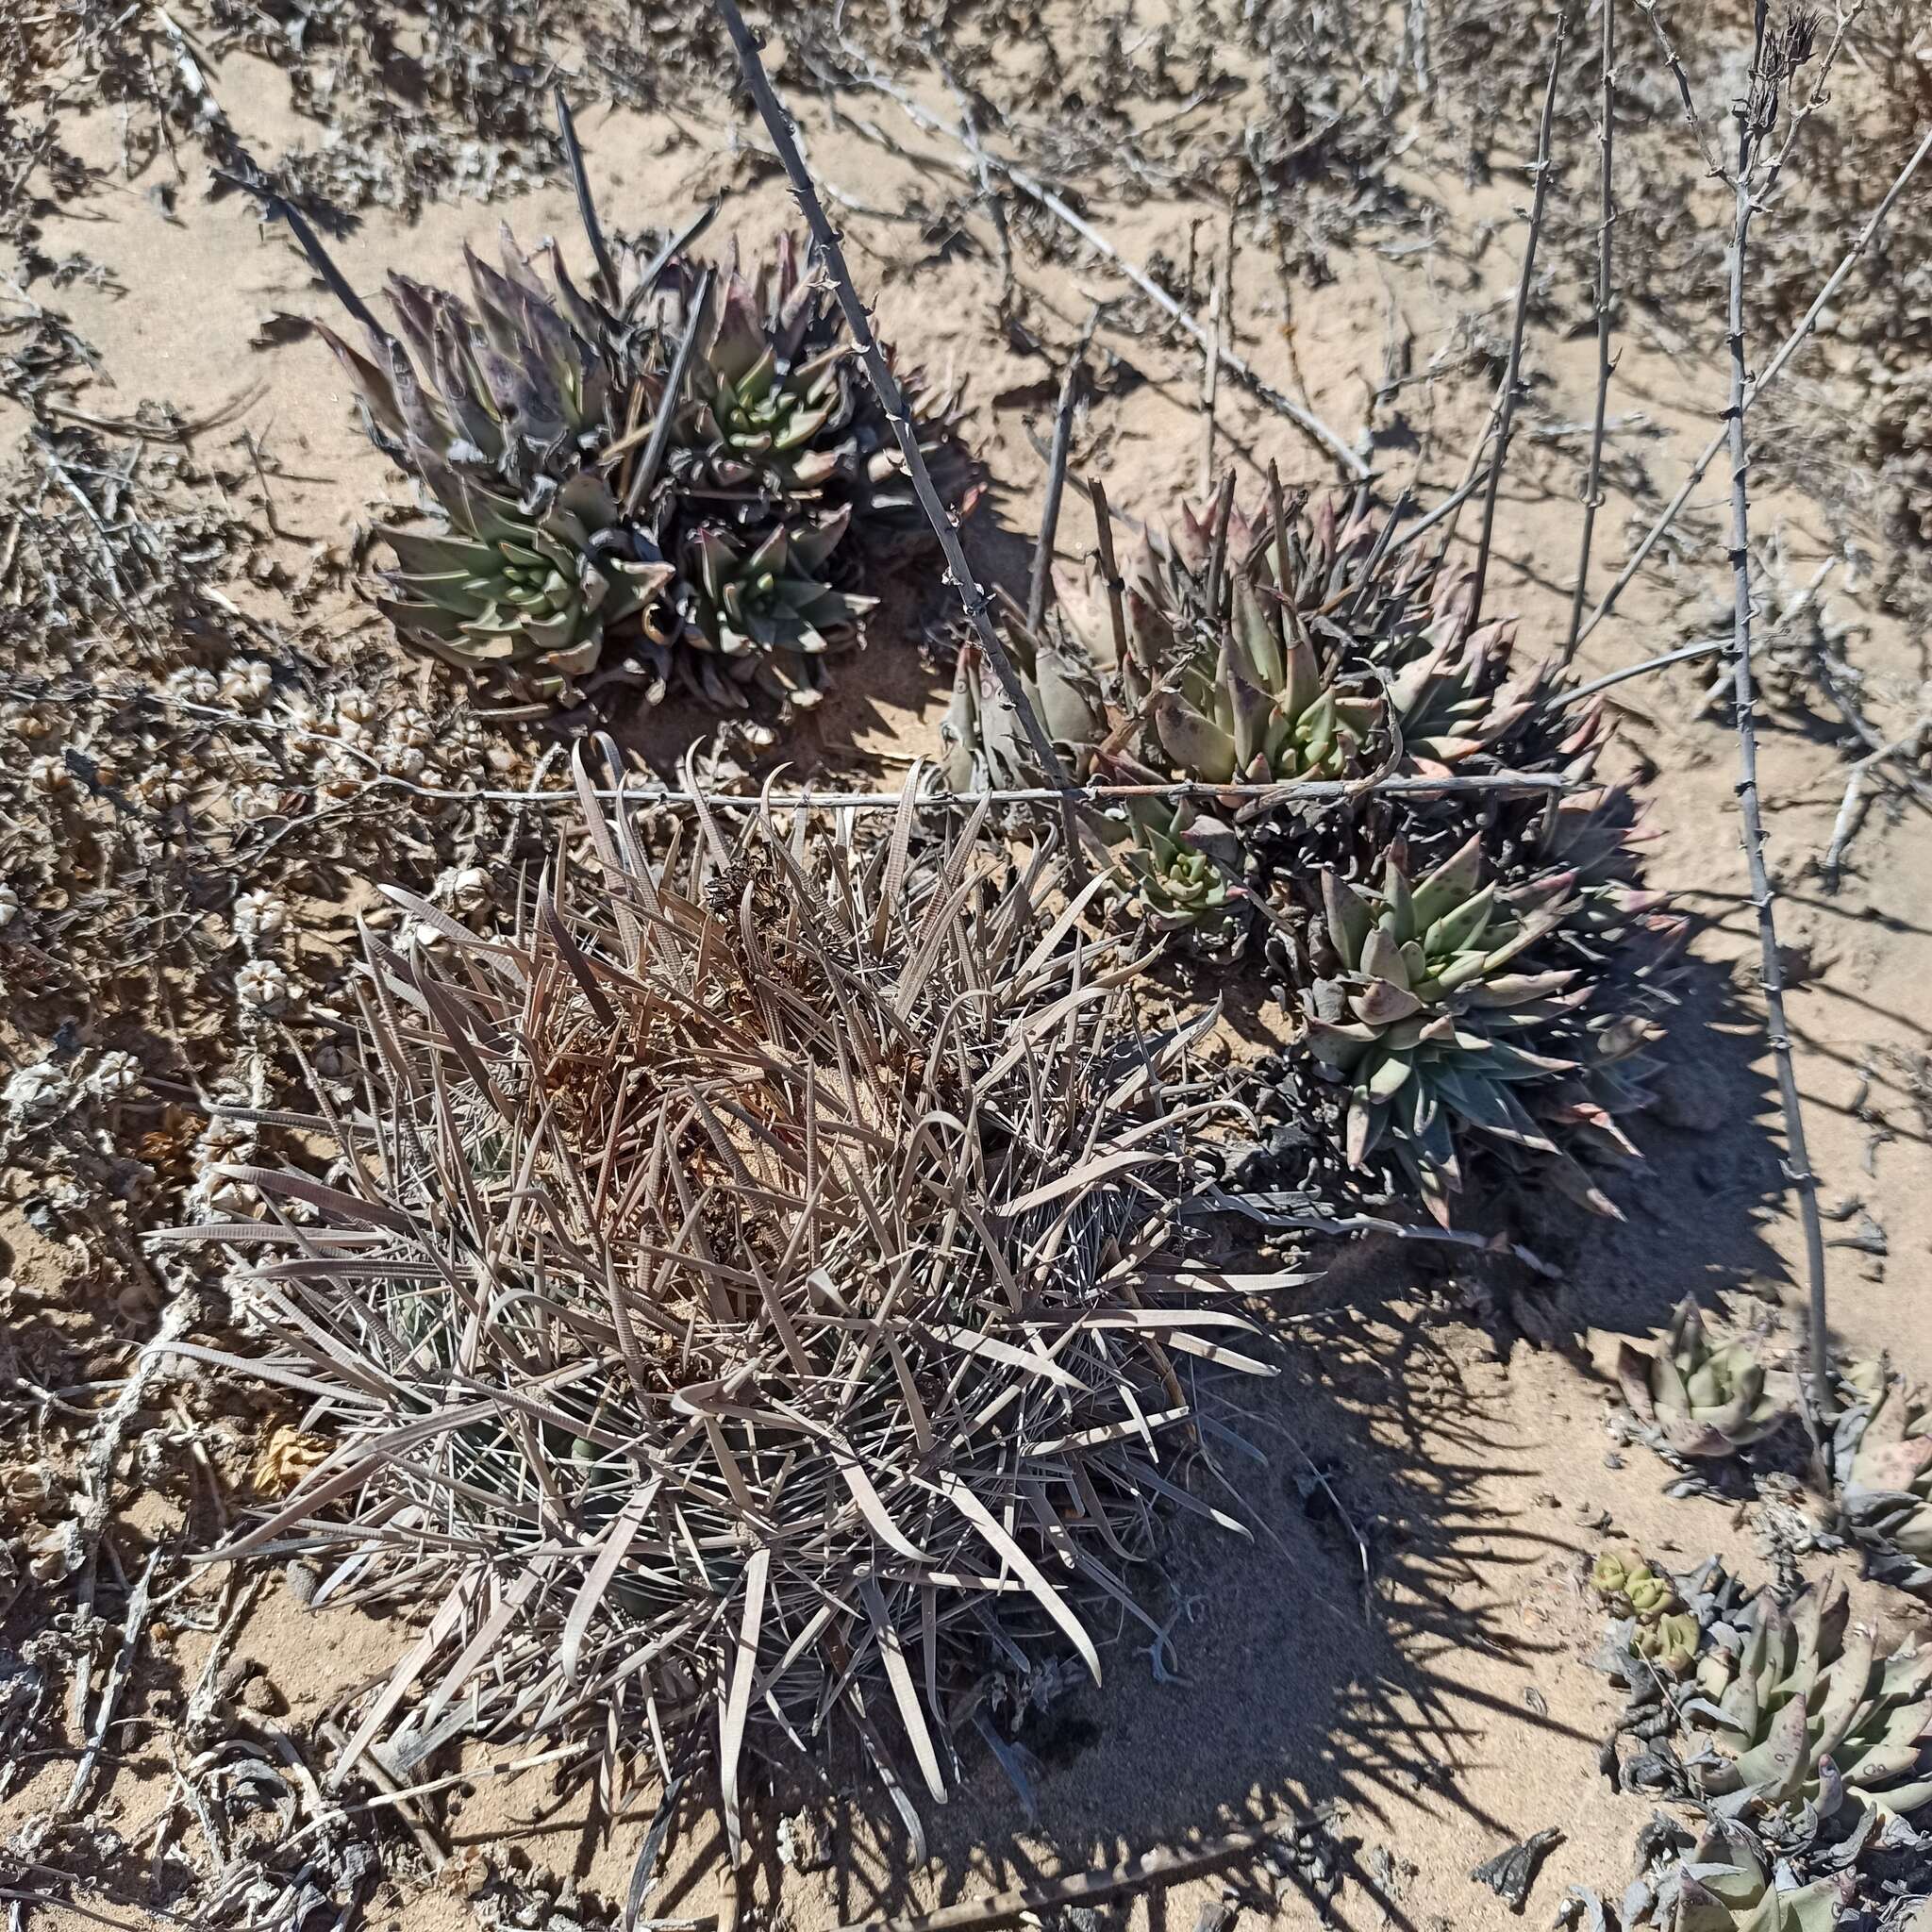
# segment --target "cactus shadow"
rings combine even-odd
[[[1606,1183],[1623,1219],[1604,1220],[1569,1212],[1567,1204],[1546,1198],[1526,1203],[1526,1238],[1561,1274],[1563,1290],[1546,1300],[1554,1342],[1574,1347],[1590,1328],[1639,1335],[1659,1326],[1687,1293],[1706,1302],[1744,1292],[1774,1302],[1791,1302],[1802,1291],[1768,1236],[1769,1224],[1788,1208],[1778,1098],[1773,1082],[1761,1011],[1745,1003],[1727,967],[1692,956],[1672,988],[1677,1003],[1655,1053],[1660,1063],[1654,1106],[1635,1118],[1632,1132],[1643,1163]]]
[[[1524,1823],[1490,1815],[1458,1780],[1504,1717],[1569,1787],[1592,1776],[1598,1741],[1547,1714],[1536,1682],[1574,1648],[1533,1607],[1568,1595],[1585,1535],[1533,1485],[1548,1469],[1497,1364],[1523,1344],[1557,1348],[1587,1372],[1589,1329],[1645,1334],[1687,1293],[1782,1288],[1785,1274],[1764,1229],[1782,1199],[1774,1093],[1763,1063],[1762,1028],[1721,968],[1692,959],[1677,981],[1660,1107],[1637,1131],[1647,1163],[1611,1185],[1624,1219],[1599,1221],[1565,1199],[1519,1194],[1488,1209],[1553,1271],[1546,1276],[1507,1255],[1390,1240],[1333,1250],[1314,1289],[1257,1308],[1280,1375],[1241,1384],[1195,1458],[1194,1490],[1249,1525],[1245,1539],[1182,1516],[1141,1580],[1141,1603],[1166,1641],[1124,1615],[1105,1624],[1104,1683],[1076,1679],[1019,1727],[1000,1724],[1030,1788],[1024,1798],[969,1729],[958,1739],[963,1786],[944,1810],[925,1810],[929,1862],[913,1865],[898,1820],[860,1779],[842,1786],[828,1884],[842,1923],[919,1908],[1136,1857],[1148,1848],[1257,1827],[1288,1837],[1340,1816],[1327,1855],[1350,1882],[1325,1911],[1341,1926],[1410,1925],[1379,1849],[1425,1814],[1491,1849]],[[1267,1901],[1298,1880],[1236,1859],[1221,1872]]]
[[[1319,1857],[1348,1882],[1325,1911],[1335,1925],[1411,1927],[1385,1861],[1368,1857],[1420,1813],[1460,1824],[1487,1844],[1516,1828],[1468,1795],[1457,1777],[1501,1713],[1533,1727],[1541,1748],[1591,1765],[1597,1742],[1498,1690],[1498,1669],[1526,1689],[1565,1643],[1538,1637],[1515,1613],[1540,1574],[1568,1574],[1576,1558],[1554,1517],[1497,1510],[1476,1486],[1535,1472],[1533,1451],[1506,1416],[1487,1341],[1471,1326],[1445,1323],[1439,1296],[1418,1292],[1405,1256],[1386,1248],[1356,1250],[1299,1305],[1257,1312],[1273,1327],[1277,1377],[1218,1391],[1240,1406],[1217,1410],[1193,1469],[1196,1491],[1249,1525],[1243,1538],[1191,1516],[1175,1519],[1141,1595],[1164,1641],[1135,1622],[1099,1619],[1105,1682],[1069,1676],[1060,1694],[1016,1729],[1000,1723],[1030,1787],[1024,1799],[970,1731],[960,1740],[963,1785],[951,1805],[924,1816],[930,1862],[915,1869],[891,1809],[858,1786],[845,1790],[830,1882],[838,1919],[848,1924],[908,1910],[918,1878],[927,1909],[1061,1872],[1123,1862],[1154,1847],[1258,1828],[1284,1840],[1313,1832]],[[1257,1857],[1230,1861],[1220,1874],[1269,1901],[1307,1879],[1292,1863],[1286,1878]]]

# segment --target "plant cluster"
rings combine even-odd
[[[1191,782],[1193,795],[1139,798],[1086,823],[1124,912],[1217,958],[1261,942],[1300,1036],[1288,1063],[1270,1069],[1261,1109],[1286,1121],[1267,1152],[1304,1183],[1314,1167],[1367,1198],[1418,1198],[1446,1224],[1474,1149],[1537,1173],[1596,1209],[1612,1211],[1584,1163],[1634,1157],[1619,1119],[1645,1102],[1654,1009],[1681,924],[1641,880],[1641,836],[1627,791],[1593,778],[1607,736],[1601,709],[1554,666],[1519,667],[1512,624],[1476,621],[1471,583],[1375,510],[1274,491],[1267,515],[1252,520],[1234,504],[1231,484],[1205,518],[1185,509],[1172,538],[1150,533],[1124,578],[1111,650],[1085,641],[1057,610],[1036,635],[1015,621],[1008,635],[1029,698],[1074,772],[1127,783]],[[962,654],[943,739],[947,776],[957,790],[1040,780],[1002,689],[972,648]],[[1300,781],[1365,781],[1394,774],[1422,777],[1514,774],[1574,789],[1382,793],[1300,805],[1232,788]]]
[[[1607,1550],[1598,1557],[1591,1570],[1591,1584],[1618,1622],[1611,1641],[1634,1659],[1680,1678],[1690,1671],[1700,1644],[1700,1629],[1695,1616],[1682,1609],[1672,1581],[1639,1557]]]
[[[1932,1600],[1932,1407],[1922,1389],[1910,1386],[1883,1359],[1849,1365],[1840,1379],[1840,1391],[1846,1403],[1834,1428],[1828,1457],[1841,1528],[1865,1553],[1871,1574],[1899,1588]]]
[[[1907,1818],[1932,1800],[1932,1651],[1881,1652],[1870,1626],[1851,1624],[1848,1595],[1841,1581],[1807,1589],[1788,1611],[1761,1591],[1736,1623],[1715,1624],[1696,1669],[1697,1696],[1684,1706],[1690,1724],[1705,1737],[1705,1748],[1686,1763],[1696,1790],[1709,1801],[1730,1800],[1729,1815],[1757,1818],[1763,1836],[1765,1813],[1783,1812],[1783,1824],[1795,1831],[1802,1808],[1826,1820],[1841,1806],[1874,1808],[1881,1817]]]
[[[704,814],[695,840],[647,858],[627,808],[589,821],[590,869],[555,862],[510,933],[486,940],[409,894],[392,893],[436,945],[370,937],[359,976],[359,1092],[321,1123],[341,1148],[327,1177],[255,1166],[222,1173],[275,1204],[275,1217],[182,1230],[273,1257],[230,1283],[269,1341],[258,1370],[308,1391],[292,1491],[233,1551],[361,1550],[368,1590],[441,1593],[441,1606],[383,1702],[407,1727],[465,1699],[479,1735],[570,1730],[654,1750],[667,1782],[699,1772],[736,1845],[759,1765],[848,1725],[893,1790],[904,1761],[936,1799],[956,1780],[953,1736],[997,1677],[1024,1679],[1050,1642],[1100,1668],[1082,1606],[1096,1595],[1135,1610],[1124,1572],[1147,1555],[1156,1506],[1176,1500],[1213,1371],[1264,1373],[1221,1295],[1269,1284],[1199,1273],[1176,1207],[1198,1183],[1191,1129],[1216,1103],[1189,1092],[1189,1029],[1145,1039],[1133,1023],[1133,950],[1071,923],[1056,861],[1013,869],[974,838],[916,840],[911,804],[878,843]]]
[[[575,704],[615,679],[635,683],[651,705],[674,691],[720,710],[745,710],[760,695],[800,708],[824,695],[828,658],[858,641],[875,598],[858,589],[870,570],[922,527],[897,447],[829,290],[802,268],[790,239],[748,274],[731,258],[712,270],[680,248],[611,250],[586,216],[596,270],[580,287],[553,242],[532,258],[505,228],[497,267],[465,250],[468,298],[391,274],[391,331],[362,309],[364,347],[320,329],[352,380],[376,444],[418,482],[432,526],[386,525],[379,533],[393,557],[385,608],[402,638],[508,694],[545,706]],[[956,507],[969,506],[978,482],[953,433],[956,405],[913,372],[900,378],[918,412],[928,465]]]
[[[1693,1297],[1687,1297],[1674,1312],[1653,1354],[1643,1352],[1626,1341],[1620,1344],[1617,1371],[1620,1387],[1635,1418],[1661,1452],[1673,1457],[1709,1459],[1728,1457],[1758,1442],[1780,1427],[1791,1413],[1790,1402],[1770,1391],[1757,1346],[1746,1337],[1714,1345]]]
[[[1670,1577],[1634,1557],[1606,1551],[1591,1577],[1616,1615],[1599,1665],[1631,1687],[1630,1708],[1619,1727],[1649,1740],[1649,1752],[1618,1774],[1641,1773],[1641,1788],[1674,1796],[1699,1812],[1703,1836],[1694,1842],[1659,1815],[1668,1842],[1622,1922],[1728,1931],[1830,1924],[1830,1908],[1854,1901],[1874,1854],[1921,1853],[1929,1841],[1910,1823],[1932,1800],[1932,1655],[1913,1644],[1887,1650],[1870,1626],[1853,1623],[1842,1581],[1812,1585],[1787,1607],[1769,1591],[1749,1592],[1713,1558],[1696,1572]]]

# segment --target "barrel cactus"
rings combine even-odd
[[[817,495],[837,475],[843,458],[836,434],[851,418],[866,386],[830,293],[799,275],[795,250],[787,237],[773,258],[747,279],[735,265],[707,291],[687,396],[674,420],[672,471],[714,491],[759,490],[781,495]]]
[[[1695,1617],[1682,1612],[1665,1614],[1649,1623],[1641,1623],[1629,1633],[1628,1645],[1633,1657],[1674,1677],[1685,1677],[1691,1671],[1700,1648],[1701,1632]]]
[[[1230,858],[1236,837],[1223,823],[1199,812],[1189,799],[1174,801],[1130,799],[1124,809],[1130,834],[1116,847],[1118,871],[1132,908],[1160,933],[1184,934],[1192,945],[1208,952],[1231,953],[1238,948],[1248,925],[1248,895]]]
[[[1242,879],[1241,840],[1231,826],[1187,797],[1164,798],[1151,793],[1107,806],[1078,808],[1078,824],[1091,856],[1106,855],[1113,906],[1132,921],[1146,920],[1157,932],[1177,936],[1192,948],[1224,956],[1239,949],[1252,908]],[[1015,619],[1005,625],[1006,646],[1024,692],[1068,772],[1075,777],[1158,788],[1174,774],[1107,748],[1135,735],[1108,701],[1098,669],[1079,636],[1052,611],[1037,633]],[[980,647],[970,640],[960,644],[951,702],[941,727],[942,768],[953,789],[967,793],[988,789],[1038,788],[1046,781],[1019,716]]]
[[[1683,1607],[1674,1580],[1640,1557],[1608,1549],[1595,1558],[1590,1581],[1615,1619],[1603,1662],[1621,1681],[1632,1681],[1634,1672],[1650,1668],[1676,1678],[1689,1674],[1702,1641],[1702,1628],[1695,1611]]]
[[[1670,1610],[1677,1600],[1670,1578],[1653,1570],[1643,1559],[1607,1550],[1598,1556],[1591,1572],[1592,1587],[1618,1614],[1652,1620]]]
[[[1688,1295],[1674,1312],[1654,1351],[1647,1353],[1625,1341],[1620,1344],[1617,1372],[1624,1397],[1640,1424],[1664,1450],[1677,1456],[1706,1459],[1730,1457],[1772,1435],[1791,1413],[1790,1402],[1769,1391],[1757,1345],[1747,1338],[1713,1345],[1695,1300]]]
[[[1127,694],[1149,710],[1164,761],[1174,774],[1215,784],[1343,776],[1360,769],[1361,757],[1380,728],[1384,709],[1370,679],[1367,691],[1344,689],[1267,574],[1265,552],[1254,547],[1247,556],[1224,562],[1225,594],[1218,594],[1209,567],[1200,574],[1176,565],[1156,575],[1145,562],[1132,591],[1128,658],[1123,669]],[[1164,588],[1174,602],[1158,602]]]
[[[1146,1038],[1134,1022],[1130,949],[1057,917],[1065,876],[1044,862],[1019,884],[987,843],[917,834],[912,804],[870,844],[824,823],[711,819],[647,858],[624,806],[583,827],[594,867],[554,860],[513,924],[481,937],[395,892],[442,943],[399,951],[369,935],[358,1106],[332,1111],[342,1157],[327,1174],[245,1169],[260,1195],[304,1211],[177,1232],[271,1259],[233,1280],[270,1335],[265,1356],[231,1365],[299,1386],[327,1457],[227,1550],[237,1560],[307,1548],[358,1556],[360,1592],[420,1604],[427,1615],[360,1724],[399,1764],[453,1712],[492,1738],[562,1734],[675,1780],[720,1815],[735,1857],[744,1847],[757,1768],[836,1733],[872,1759],[918,1831],[905,1774],[939,1800],[959,1776],[954,1724],[1066,1660],[1101,1671],[1090,1603],[1141,1617],[1129,1579],[1170,1502],[1187,1501],[1184,1445],[1216,1377],[1267,1373],[1229,1296],[1270,1284],[1207,1274],[1178,1206],[1210,1176],[1195,1165],[1190,1048],[1200,1025]]]
[[[1449,1223],[1470,1152],[1480,1147],[1602,1212],[1616,1212],[1590,1167],[1637,1158],[1624,1123],[1646,1104],[1665,964],[1682,930],[1660,895],[1641,890],[1641,833],[1628,789],[1594,777],[1607,738],[1601,705],[1576,702],[1561,668],[1515,669],[1509,624],[1471,625],[1471,587],[1375,512],[1273,492],[1266,515],[1249,517],[1226,489],[1204,514],[1184,507],[1172,533],[1150,530],[1124,576],[1114,648],[1093,647],[1056,610],[1040,639],[1009,624],[1009,649],[1030,699],[1075,777],[1150,787],[1190,780],[1207,798],[1110,804],[1081,822],[1116,853],[1117,907],[1222,958],[1260,938],[1295,1026],[1295,1047],[1255,1067],[1249,1093],[1261,1123],[1289,1112],[1301,1124],[1268,1136],[1242,1172],[1247,1186],[1302,1188],[1320,1168],[1325,1200],[1382,1209],[1403,1196]],[[975,646],[964,647],[943,735],[947,776],[958,791],[1043,783],[1024,733]],[[1546,783],[1519,792],[1378,791],[1374,781],[1400,770],[1407,778],[1518,772]],[[1255,796],[1241,786],[1361,780],[1344,800]],[[1339,1122],[1344,1196],[1328,1190],[1336,1166],[1307,1125]],[[1340,1110],[1311,1102],[1310,1070],[1346,1092]]]
[[[1004,625],[1004,641],[1024,694],[1069,774],[1082,780],[1092,774],[1095,756],[1114,723],[1099,672],[1078,636],[1053,611],[1037,633],[1016,619]],[[951,788],[958,792],[1034,788],[1046,779],[1016,710],[980,644],[970,639],[959,644],[949,708],[940,726],[941,769]]]

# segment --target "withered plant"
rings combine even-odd
[[[327,1114],[341,1153],[328,1176],[249,1167],[270,1218],[183,1232],[273,1257],[242,1279],[273,1343],[253,1369],[310,1399],[301,1426],[334,1444],[281,1506],[230,1546],[234,1557],[333,1552],[362,1591],[440,1604],[365,1716],[363,1736],[422,1737],[453,1711],[486,1737],[563,1734],[711,1790],[738,1845],[756,1761],[816,1748],[842,1720],[909,1815],[901,1765],[937,1800],[956,1778],[954,1734],[992,1691],[1058,1654],[1102,1668],[1082,1604],[1095,1597],[1140,1617],[1126,1572],[1149,1556],[1163,1502],[1223,1516],[1185,1489],[1202,1389],[1224,1372],[1267,1373],[1221,1294],[1263,1284],[1191,1269],[1175,1208],[1193,1184],[1189,1132],[1213,1106],[1187,1085],[1188,1030],[1146,1039],[1131,1019],[1132,949],[1084,932],[1052,854],[1014,861],[981,836],[984,808],[951,840],[917,836],[911,798],[874,846],[761,808],[740,826],[700,808],[695,835],[650,859],[625,808],[588,822],[589,862],[556,861],[510,933],[483,940],[400,891],[420,938],[400,949],[370,934],[358,984],[361,1105]]]

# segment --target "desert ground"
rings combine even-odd
[[[704,248],[752,253],[797,224],[793,201],[706,9],[21,5],[0,23],[0,1894],[15,1926],[603,1926],[619,1923],[658,1792],[561,1778],[568,1762],[460,1740],[406,1803],[361,1775],[326,1793],[317,1780],[418,1626],[408,1608],[312,1607],[300,1566],[201,1560],[276,1491],[264,1459],[300,1405],[284,1391],[151,1349],[158,1338],[245,1353],[216,1256],[154,1247],[152,1232],[211,1212],[210,1094],[299,1108],[305,1071],[344,1029],[358,915],[385,916],[375,888],[479,867],[512,899],[562,815],[482,794],[566,787],[571,724],[492,716],[446,669],[403,648],[373,602],[372,526],[408,484],[370,446],[338,365],[309,328],[335,302],[262,202],[243,191],[243,151],[322,225],[349,283],[374,299],[391,267],[448,286],[501,224],[577,244],[550,89],[561,80],[605,222],[625,235],[671,231],[716,202]],[[1260,1460],[1233,1459],[1243,1537],[1179,1516],[1146,1579],[1161,1639],[1112,1619],[1103,1683],[1071,1671],[1021,1732],[1029,1790],[975,1743],[924,1849],[866,1778],[834,1767],[729,1874],[715,1832],[676,1843],[648,1918],[668,1926],[739,1920],[813,1932],[1263,1830],[1264,1848],[1081,1913],[1145,1931],[1277,1923],[1498,1928],[1516,1916],[1471,1870],[1556,1829],[1522,1915],[1547,1924],[1573,1886],[1614,1901],[1652,1797],[1617,1788],[1598,1763],[1623,1695],[1592,1662],[1605,1613],[1588,1571],[1607,1544],[1677,1567],[1717,1555],[1752,1585],[1840,1575],[1860,1614],[1902,1641],[1928,1628],[1919,1604],[1835,1545],[1796,1432],[1691,1486],[1618,1422],[1620,1341],[1646,1341],[1686,1295],[1759,1343],[1775,1380],[1805,1359],[1807,1266],[1763,1009],[1726,658],[1696,656],[1611,687],[1612,753],[1646,800],[1651,884],[1670,891],[1692,933],[1637,1166],[1609,1183],[1621,1219],[1531,1190],[1483,1222],[1488,1248],[1395,1241],[1253,1238],[1320,1274],[1258,1312],[1277,1376],[1242,1396]],[[1070,609],[1105,622],[1087,481],[1126,519],[1164,524],[1232,469],[1295,489],[1338,479],[1337,459],[1123,271],[1149,278],[1373,470],[1375,499],[1428,508],[1458,485],[1482,449],[1522,308],[1521,386],[1498,506],[1491,608],[1514,612],[1520,651],[1559,649],[1570,625],[1580,501],[1596,408],[1600,14],[1417,4],[774,8],[756,22],[858,280],[901,359],[963,388],[962,433],[991,474],[964,528],[976,571],[1024,598],[1070,358],[1083,358],[1056,575]],[[1932,167],[1913,176],[1774,387],[1753,399],[1752,562],[1761,793],[1789,1027],[1824,1231],[1833,1345],[1932,1379]],[[1730,191],[1706,158],[1748,66],[1748,13],[1694,2],[1618,9],[1612,385],[1588,606],[1600,600],[1724,420]],[[1894,5],[1818,24],[1830,85],[1793,95],[1744,279],[1748,357],[1762,371],[1932,126],[1932,40]],[[676,699],[596,719],[642,774],[675,780],[690,745],[723,786],[786,780],[891,789],[932,757],[961,630],[958,600],[935,560],[904,571],[833,695],[780,736],[718,729]],[[1578,673],[1592,679],[1731,630],[1730,472],[1715,463],[1583,641]],[[286,908],[275,1009],[239,992],[241,894]],[[1250,1059],[1280,1044],[1280,1019],[1224,968],[1218,1053]],[[1557,61],[1546,207],[1524,279],[1540,110]],[[373,753],[317,756],[303,720],[361,720]],[[17,1075],[65,1068],[73,1093],[36,1112]]]

